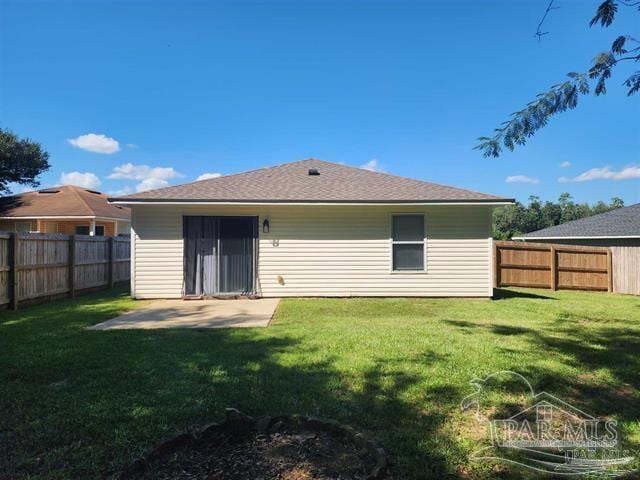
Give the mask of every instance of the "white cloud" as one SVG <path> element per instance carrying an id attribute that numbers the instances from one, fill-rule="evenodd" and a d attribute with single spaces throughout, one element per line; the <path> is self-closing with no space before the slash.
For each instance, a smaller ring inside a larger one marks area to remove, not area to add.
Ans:
<path id="1" fill-rule="evenodd" d="M 82 172 L 74 171 L 68 173 L 64 172 L 61 174 L 59 183 L 63 185 L 73 185 L 91 189 L 97 189 L 101 185 L 101 181 L 94 173 L 88 172 Z"/>
<path id="2" fill-rule="evenodd" d="M 384 172 L 386 171 L 382 168 L 377 159 L 373 159 L 363 164 L 358 167 L 370 171 L 386 173 Z"/>
<path id="3" fill-rule="evenodd" d="M 133 143 L 128 143 L 125 145 L 129 148 L 133 149 L 137 149 L 138 147 L 138 145 Z"/>
<path id="4" fill-rule="evenodd" d="M 142 192 L 162 188 L 167 187 L 170 183 L 166 180 L 158 178 L 147 178 L 141 182 L 136 185 L 136 192 Z"/>
<path id="5" fill-rule="evenodd" d="M 131 163 L 126 163 L 114 168 L 112 172 L 108 177 L 110 179 L 129 179 L 141 181 L 135 186 L 138 192 L 164 187 L 169 185 L 169 180 L 184 176 L 171 167 L 151 167 L 147 165 L 135 165 Z"/>
<path id="6" fill-rule="evenodd" d="M 537 184 L 539 183 L 539 179 L 532 177 L 531 177 L 524 175 L 515 175 L 511 176 L 507 176 L 505 180 L 507 184 L 508 183 L 518 183 Z"/>
<path id="7" fill-rule="evenodd" d="M 131 163 L 126 163 L 114 168 L 112 172 L 108 177 L 110 179 L 126 179 L 143 180 L 149 178 L 157 178 L 166 180 L 183 176 L 171 167 L 151 167 L 147 165 L 135 165 Z"/>
<path id="8" fill-rule="evenodd" d="M 632 166 L 624 169 L 616 174 L 614 178 L 616 180 L 624 180 L 629 179 L 640 178 L 640 166 Z"/>
<path id="9" fill-rule="evenodd" d="M 97 153 L 108 154 L 112 154 L 117 152 L 120 150 L 119 141 L 101 134 L 90 133 L 85 135 L 81 135 L 76 138 L 68 139 L 69 144 L 81 149 Z"/>
<path id="10" fill-rule="evenodd" d="M 197 177 L 196 181 L 211 179 L 220 177 L 222 175 L 219 173 L 204 173 Z"/>
<path id="11" fill-rule="evenodd" d="M 572 165 L 571 162 L 567 161 L 563 161 L 560 165 L 559 164 L 560 168 L 567 168 L 571 166 Z"/>
<path id="12" fill-rule="evenodd" d="M 616 180 L 623 180 L 640 178 L 640 166 L 630 166 L 618 171 L 613 170 L 608 166 L 598 168 L 593 168 L 582 173 L 575 177 L 562 177 L 558 178 L 559 183 L 578 182 L 583 182 L 603 179 Z"/>
<path id="13" fill-rule="evenodd" d="M 108 194 L 115 197 L 123 196 L 128 195 L 134 193 L 134 189 L 128 186 L 125 186 L 124 188 L 116 190 L 109 191 Z"/>

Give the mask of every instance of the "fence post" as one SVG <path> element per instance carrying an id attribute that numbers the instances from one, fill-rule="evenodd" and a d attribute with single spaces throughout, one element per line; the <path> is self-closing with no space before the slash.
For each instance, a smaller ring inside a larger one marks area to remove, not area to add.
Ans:
<path id="1" fill-rule="evenodd" d="M 18 278 L 19 256 L 19 233 L 10 233 L 10 245 L 9 243 L 10 250 L 9 254 L 10 272 L 10 305 L 13 310 L 17 310 L 19 301 L 18 296 Z"/>
<path id="2" fill-rule="evenodd" d="M 610 247 L 607 252 L 607 269 L 608 283 L 607 281 L 608 288 L 608 292 L 611 293 L 613 292 L 613 271 L 612 252 Z"/>
<path id="3" fill-rule="evenodd" d="M 69 236 L 69 259 L 68 266 L 69 264 L 68 275 L 69 297 L 74 299 L 75 295 L 75 266 L 76 260 L 75 249 L 76 239 L 74 234 Z"/>
<path id="4" fill-rule="evenodd" d="M 558 269 L 557 266 L 557 255 L 555 246 L 551 244 L 550 251 L 551 261 L 550 270 L 551 276 L 550 287 L 553 291 L 557 290 Z"/>
<path id="5" fill-rule="evenodd" d="M 114 255 L 114 238 L 109 236 L 107 242 L 108 254 L 108 284 L 109 288 L 113 288 L 114 284 L 114 264 L 115 260 Z"/>
<path id="6" fill-rule="evenodd" d="M 494 288 L 500 288 L 500 261 L 499 257 L 500 253 L 499 248 L 496 242 L 493 242 L 494 246 L 494 267 L 493 265 L 494 271 Z"/>

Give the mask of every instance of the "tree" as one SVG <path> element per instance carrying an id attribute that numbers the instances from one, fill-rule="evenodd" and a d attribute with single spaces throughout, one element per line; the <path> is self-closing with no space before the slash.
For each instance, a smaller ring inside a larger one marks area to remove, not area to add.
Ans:
<path id="1" fill-rule="evenodd" d="M 562 193 L 556 203 L 548 201 L 542 203 L 536 195 L 529 198 L 529 204 L 525 206 L 519 202 L 495 210 L 493 217 L 493 238 L 500 240 L 506 240 L 518 235 L 545 228 L 581 218 L 623 207 L 625 203 L 620 198 L 614 197 L 609 204 L 600 201 L 592 206 L 586 203 L 576 204 L 571 198 L 570 193 Z"/>
<path id="2" fill-rule="evenodd" d="M 552 86 L 547 92 L 538 94 L 536 99 L 527 104 L 524 108 L 512 114 L 510 119 L 494 130 L 495 134 L 491 137 L 478 137 L 479 144 L 474 148 L 480 150 L 484 157 L 499 157 L 504 147 L 511 151 L 518 145 L 524 145 L 528 139 L 547 124 L 551 117 L 577 106 L 579 96 L 589 94 L 592 88 L 591 82 L 595 84 L 593 91 L 596 96 L 606 94 L 606 84 L 616 66 L 623 62 L 640 62 L 640 42 L 630 35 L 620 35 L 613 42 L 609 49 L 596 55 L 590 68 L 585 73 L 569 72 L 566 81 Z M 630 0 L 606 0 L 598 6 L 595 15 L 589 23 L 590 27 L 599 24 L 603 27 L 608 27 L 613 23 L 619 8 L 631 8 L 640 11 L 640 1 Z M 627 89 L 627 95 L 631 96 L 640 91 L 640 70 L 637 70 L 622 83 Z M 539 39 L 548 32 L 541 32 L 541 26 L 549 12 L 553 9 L 554 0 L 550 1 L 536 33 Z"/>
<path id="3" fill-rule="evenodd" d="M 40 184 L 36 179 L 37 176 L 50 168 L 48 161 L 49 155 L 38 143 L 34 142 L 27 138 L 23 139 L 19 139 L 14 133 L 0 128 L 0 194 L 11 194 L 8 184 L 14 183 L 36 187 Z"/>
<path id="4" fill-rule="evenodd" d="M 613 197 L 612 199 L 611 206 L 613 209 L 620 208 L 624 206 L 624 202 L 621 198 L 617 197 Z"/>

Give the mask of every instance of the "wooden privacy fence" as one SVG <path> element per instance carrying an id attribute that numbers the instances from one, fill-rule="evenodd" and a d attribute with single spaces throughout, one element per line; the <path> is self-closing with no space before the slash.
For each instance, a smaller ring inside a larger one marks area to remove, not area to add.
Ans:
<path id="1" fill-rule="evenodd" d="M 594 247 L 506 241 L 494 241 L 494 287 L 513 286 L 556 289 L 576 289 L 580 290 L 613 291 L 612 251 L 607 247 Z"/>
<path id="2" fill-rule="evenodd" d="M 74 297 L 77 291 L 111 287 L 117 282 L 128 281 L 130 277 L 130 239 L 126 237 L 102 237 L 77 235 L 11 233 L 0 233 L 0 306 L 7 305 L 15 309 L 21 301 L 31 303 L 41 299 L 63 296 Z"/>

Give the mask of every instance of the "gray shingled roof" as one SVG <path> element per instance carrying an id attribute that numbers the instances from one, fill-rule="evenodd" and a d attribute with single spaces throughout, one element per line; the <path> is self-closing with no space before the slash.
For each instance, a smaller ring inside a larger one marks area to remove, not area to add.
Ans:
<path id="1" fill-rule="evenodd" d="M 640 237 L 640 203 L 630 206 L 621 208 L 604 213 L 568 222 L 555 226 L 528 233 L 516 238 L 535 238 L 548 237 L 552 238 L 575 237 L 618 237 L 623 236 Z"/>
<path id="2" fill-rule="evenodd" d="M 381 173 L 313 159 L 309 159 L 266 168 L 138 193 L 109 200 L 137 202 L 135 201 L 174 201 L 251 202 L 370 202 L 374 203 L 431 202 L 442 201 L 467 202 L 513 201 L 502 197 Z M 320 175 L 308 175 L 308 169 L 317 169 Z"/>

